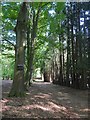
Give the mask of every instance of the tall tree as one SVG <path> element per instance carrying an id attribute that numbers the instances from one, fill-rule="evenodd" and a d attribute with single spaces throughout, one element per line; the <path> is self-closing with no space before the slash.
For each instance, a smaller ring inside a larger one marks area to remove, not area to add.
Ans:
<path id="1" fill-rule="evenodd" d="M 14 78 L 11 90 L 9 94 L 10 97 L 14 96 L 18 97 L 16 96 L 22 96 L 20 97 L 24 96 L 24 56 L 25 58 L 24 53 L 24 44 L 26 36 L 26 30 L 27 14 L 27 7 L 25 2 L 24 2 L 21 7 L 18 17 L 17 22 L 15 29 L 16 35 L 16 42 L 15 57 L 15 65 L 14 74 Z"/>

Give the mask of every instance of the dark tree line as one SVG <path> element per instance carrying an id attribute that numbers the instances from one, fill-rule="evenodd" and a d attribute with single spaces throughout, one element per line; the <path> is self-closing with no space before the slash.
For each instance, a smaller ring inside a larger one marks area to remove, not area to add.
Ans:
<path id="1" fill-rule="evenodd" d="M 66 4 L 66 10 L 64 10 L 66 17 L 65 21 L 63 22 L 61 26 L 64 30 L 59 37 L 60 43 L 64 44 L 62 48 L 60 48 L 59 61 L 59 69 L 53 69 L 53 72 L 54 70 L 56 76 L 55 79 L 51 78 L 53 79 L 53 83 L 57 83 L 58 84 L 67 86 L 75 88 L 84 89 L 85 89 L 88 87 L 90 87 L 90 10 L 89 5 L 90 7 L 90 2 L 86 3 L 82 4 L 84 3 L 71 2 Z M 57 68 L 58 62 L 54 64 L 53 67 Z M 66 41 L 66 43 L 64 42 L 62 41 Z M 54 62 L 56 62 L 55 59 Z M 60 72 L 57 72 L 58 71 Z"/>

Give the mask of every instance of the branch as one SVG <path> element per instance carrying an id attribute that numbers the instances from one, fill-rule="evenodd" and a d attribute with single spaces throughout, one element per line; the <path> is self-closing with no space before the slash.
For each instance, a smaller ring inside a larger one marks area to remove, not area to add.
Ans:
<path id="1" fill-rule="evenodd" d="M 1 41 L 6 41 L 10 44 L 15 48 L 15 45 L 13 43 L 6 39 L 5 39 Z"/>
<path id="2" fill-rule="evenodd" d="M 36 26 L 37 26 L 38 18 L 39 18 L 39 14 L 41 10 L 45 6 L 51 3 L 50 2 L 46 3 L 44 5 L 42 5 L 42 2 L 40 2 L 39 6 L 38 6 L 38 10 L 36 15 Z M 41 6 L 42 5 L 42 6 Z"/>
<path id="3" fill-rule="evenodd" d="M 38 7 L 38 10 L 36 16 L 36 25 L 37 27 L 38 17 L 39 19 L 39 15 L 41 8 L 41 4 L 43 3 L 40 3 Z"/>
<path id="4" fill-rule="evenodd" d="M 45 4 L 41 6 L 41 9 L 45 6 L 49 4 L 51 4 L 51 2 L 49 2 L 45 3 Z"/>
<path id="5" fill-rule="evenodd" d="M 40 29 L 47 26 L 47 24 L 43 25 L 37 28 Z"/>
<path id="6" fill-rule="evenodd" d="M 38 8 L 37 15 L 36 16 L 38 16 L 39 13 L 40 13 L 40 11 L 43 7 L 51 3 L 50 2 L 46 3 L 43 6 L 41 1 Z M 42 6 L 41 6 L 42 5 Z"/>

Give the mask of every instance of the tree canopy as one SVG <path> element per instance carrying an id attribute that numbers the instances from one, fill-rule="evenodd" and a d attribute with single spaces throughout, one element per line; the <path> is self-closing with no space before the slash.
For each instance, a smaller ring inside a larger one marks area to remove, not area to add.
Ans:
<path id="1" fill-rule="evenodd" d="M 10 96 L 20 96 L 19 91 L 23 92 L 25 88 L 31 84 L 31 80 L 35 77 L 36 77 L 36 72 L 39 67 L 40 72 L 44 77 L 44 81 L 51 81 L 56 84 L 63 85 L 70 87 L 81 89 L 86 89 L 90 87 L 90 61 L 90 25 L 89 27 L 90 21 L 90 2 L 85 2 L 84 4 L 81 2 L 22 2 L 1 2 L 2 10 L 0 14 L 2 18 L 2 42 L 1 46 L 2 54 L 2 75 L 3 77 L 8 76 L 13 79 L 13 85 L 10 94 Z M 20 85 L 17 86 L 17 80 L 20 81 L 24 81 L 19 83 Z M 24 88 L 20 89 L 22 85 L 23 87 Z M 20 80 L 20 76 L 22 76 L 21 78 Z"/>

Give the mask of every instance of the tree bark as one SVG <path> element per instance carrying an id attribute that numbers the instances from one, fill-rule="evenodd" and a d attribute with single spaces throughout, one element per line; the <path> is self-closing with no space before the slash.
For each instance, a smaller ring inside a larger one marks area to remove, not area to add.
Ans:
<path id="1" fill-rule="evenodd" d="M 63 85 L 63 72 L 62 59 L 62 47 L 60 45 L 60 51 L 59 49 L 60 54 L 59 59 L 60 64 L 59 75 L 59 84 L 62 85 Z M 61 40 L 61 36 L 59 34 L 59 44 L 60 42 L 62 45 L 62 41 L 60 41 Z"/>
<path id="2" fill-rule="evenodd" d="M 73 9 L 71 13 L 72 14 L 71 19 L 71 40 L 72 52 L 72 79 L 71 77 L 72 81 L 72 87 L 75 87 L 75 58 L 74 55 L 75 57 L 74 52 L 74 37 L 73 28 L 74 22 L 73 21 L 73 17 L 74 13 L 73 15 Z M 72 3 L 71 2 L 71 4 L 72 4 Z M 71 6 L 72 8 L 72 5 Z"/>
<path id="3" fill-rule="evenodd" d="M 24 59 L 25 61 L 24 56 L 25 58 L 24 51 L 24 44 L 26 35 L 26 31 L 25 27 L 26 25 L 26 21 L 27 7 L 25 2 L 24 2 L 21 7 L 21 9 L 18 16 L 17 23 L 15 30 L 16 34 L 16 48 L 15 53 L 16 51 L 15 56 L 15 65 L 14 74 L 14 78 L 11 90 L 9 94 L 10 97 L 14 97 L 12 96 L 19 97 L 23 97 L 25 95 L 24 88 Z"/>
<path id="4" fill-rule="evenodd" d="M 70 86 L 69 76 L 70 74 L 70 67 L 71 69 L 70 62 L 70 33 L 69 29 L 70 31 L 69 18 L 69 8 L 67 6 L 67 57 L 66 70 L 66 83 L 65 81 L 66 85 L 66 86 Z"/>
<path id="5" fill-rule="evenodd" d="M 28 47 L 30 47 L 29 50 L 29 78 L 28 76 L 29 83 L 29 87 L 31 85 L 31 81 L 33 69 L 33 65 L 34 53 L 34 47 L 35 41 L 37 30 L 38 23 L 39 15 L 41 8 L 40 10 L 41 6 L 39 6 L 37 13 L 38 14 L 35 14 L 35 10 L 33 10 L 33 18 L 32 22 L 33 22 L 31 34 L 30 46 Z"/>

